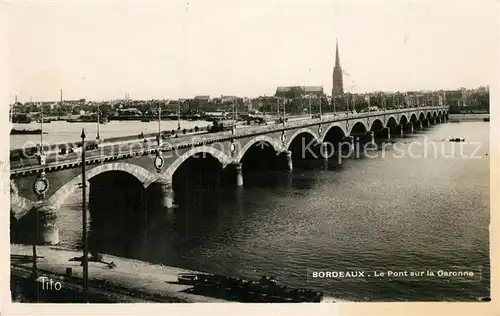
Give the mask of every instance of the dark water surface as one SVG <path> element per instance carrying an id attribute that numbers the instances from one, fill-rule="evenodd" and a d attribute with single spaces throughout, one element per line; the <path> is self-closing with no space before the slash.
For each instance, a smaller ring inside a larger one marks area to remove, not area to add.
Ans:
<path id="1" fill-rule="evenodd" d="M 362 301 L 392 301 L 399 300 L 422 301 L 448 300 L 455 301 L 474 301 L 489 296 L 489 123 L 469 122 L 456 124 L 441 124 L 412 136 L 399 139 L 392 149 L 377 152 L 377 157 L 343 161 L 340 166 L 332 162 L 327 168 L 321 159 L 304 165 L 296 162 L 294 172 L 268 172 L 257 174 L 244 174 L 245 188 L 233 188 L 191 193 L 191 200 L 169 214 L 161 211 L 148 213 L 144 227 L 136 228 L 121 223 L 120 213 L 111 217 L 106 236 L 102 236 L 102 248 L 108 253 L 169 265 L 232 276 L 245 277 L 276 276 L 281 283 L 292 286 L 314 288 L 340 299 Z M 81 236 L 80 199 L 76 195 L 61 208 L 59 220 L 62 245 L 78 249 Z M 473 271 L 476 275 L 467 279 L 456 277 L 428 277 L 374 278 L 374 271 L 385 272 L 390 271 Z M 359 270 L 372 277 L 366 278 L 313 279 L 311 271 L 342 271 Z M 453 143 L 446 139 L 450 137 L 465 137 L 467 143 Z M 427 150 L 427 158 L 422 157 Z"/>

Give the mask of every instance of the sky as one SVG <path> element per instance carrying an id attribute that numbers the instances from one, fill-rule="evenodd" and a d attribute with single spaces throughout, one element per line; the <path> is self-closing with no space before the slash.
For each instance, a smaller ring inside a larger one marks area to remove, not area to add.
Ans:
<path id="1" fill-rule="evenodd" d="M 8 27 L 7 36 L 8 81 L 10 85 L 11 102 L 16 94 L 20 102 L 41 100 L 58 100 L 62 88 L 66 99 L 104 100 L 122 98 L 128 93 L 132 99 L 171 99 L 191 97 L 198 95 L 234 95 L 251 97 L 274 94 L 277 86 L 300 85 L 322 85 L 330 95 L 335 57 L 335 43 L 338 38 L 341 65 L 344 71 L 344 91 L 358 93 L 376 91 L 470 88 L 491 84 L 498 71 L 498 4 L 494 1 L 398 1 L 252 0 L 84 1 L 15 1 L 4 4 L 5 23 Z"/>

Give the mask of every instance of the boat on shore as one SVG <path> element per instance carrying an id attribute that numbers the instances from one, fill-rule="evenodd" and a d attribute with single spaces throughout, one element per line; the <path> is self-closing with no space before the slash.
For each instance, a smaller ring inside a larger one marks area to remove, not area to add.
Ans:
<path id="1" fill-rule="evenodd" d="M 260 280 L 254 281 L 217 275 L 197 273 L 182 273 L 178 275 L 178 283 L 193 286 L 192 291 L 196 294 L 215 297 L 219 297 L 236 301 L 247 302 L 321 302 L 324 296 L 324 292 L 301 288 L 293 288 L 278 284 L 276 278 L 263 276 Z"/>
<path id="2" fill-rule="evenodd" d="M 450 138 L 449 141 L 452 142 L 465 142 L 465 139 L 464 138 L 460 138 L 456 137 L 458 138 Z"/>
<path id="3" fill-rule="evenodd" d="M 17 129 L 12 129 L 11 128 L 10 135 L 40 135 L 42 132 L 42 130 L 40 129 L 21 129 L 23 130 Z M 44 134 L 48 134 L 48 132 L 43 132 L 43 135 Z"/>
<path id="4" fill-rule="evenodd" d="M 490 122 L 490 117 L 489 116 L 482 119 L 484 120 L 482 121 L 486 122 Z"/>
<path id="5" fill-rule="evenodd" d="M 43 123 L 51 123 L 52 120 L 48 118 L 43 118 Z M 42 121 L 39 117 L 36 122 L 38 123 L 42 123 Z"/>
<path id="6" fill-rule="evenodd" d="M 101 117 L 99 118 L 95 115 L 83 115 L 76 119 L 67 119 L 66 122 L 73 123 L 95 123 L 99 122 L 101 124 L 107 124 L 109 121 L 107 117 Z"/>

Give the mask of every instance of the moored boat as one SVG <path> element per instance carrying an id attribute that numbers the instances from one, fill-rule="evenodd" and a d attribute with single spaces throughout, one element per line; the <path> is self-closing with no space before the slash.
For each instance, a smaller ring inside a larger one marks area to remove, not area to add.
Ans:
<path id="1" fill-rule="evenodd" d="M 43 118 L 43 123 L 51 123 L 52 120 L 48 118 Z M 36 122 L 39 123 L 41 123 L 42 119 L 41 121 L 41 118 L 38 118 Z"/>
<path id="2" fill-rule="evenodd" d="M 198 279 L 198 275 L 196 274 L 189 274 L 185 273 L 187 274 L 179 274 L 178 277 L 178 282 L 182 284 L 193 285 L 194 285 L 197 283 Z"/>
<path id="3" fill-rule="evenodd" d="M 193 292 L 201 295 L 221 297 L 228 299 L 245 302 L 321 302 L 323 296 L 323 292 L 300 288 L 291 288 L 283 285 L 279 285 L 275 278 L 263 276 L 259 281 L 254 281 L 217 275 L 196 273 L 185 273 L 177 275 L 179 284 L 193 285 Z"/>
<path id="4" fill-rule="evenodd" d="M 42 133 L 41 129 L 21 129 L 23 130 L 15 129 L 11 129 L 10 134 L 11 135 L 39 135 Z M 48 134 L 47 132 L 43 132 L 43 134 Z"/>

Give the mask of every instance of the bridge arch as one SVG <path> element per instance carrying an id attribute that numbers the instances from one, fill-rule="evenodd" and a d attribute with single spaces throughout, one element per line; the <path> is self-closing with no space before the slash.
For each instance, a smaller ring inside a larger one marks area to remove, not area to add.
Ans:
<path id="1" fill-rule="evenodd" d="M 114 162 L 101 165 L 86 171 L 86 175 L 87 181 L 96 176 L 103 173 L 113 171 L 119 171 L 127 173 L 133 176 L 146 187 L 151 183 L 154 182 L 157 176 L 146 169 L 137 165 L 120 162 Z M 58 208 L 63 204 L 67 197 L 73 193 L 78 188 L 79 188 L 82 181 L 82 175 L 79 174 L 56 191 L 48 200 L 48 204 Z"/>
<path id="2" fill-rule="evenodd" d="M 349 121 L 349 130 L 348 132 L 350 136 L 353 132 L 364 132 L 368 131 L 368 127 L 367 127 L 365 122 L 366 121 L 357 119 L 358 120 Z"/>
<path id="3" fill-rule="evenodd" d="M 213 147 L 207 146 L 202 146 L 198 147 L 195 147 L 189 150 L 177 158 L 162 174 L 162 178 L 170 180 L 172 179 L 175 172 L 186 160 L 198 154 L 209 154 L 220 162 L 223 168 L 227 166 L 228 164 L 232 162 L 232 158 L 227 155 L 223 152 Z"/>
<path id="4" fill-rule="evenodd" d="M 426 119 L 426 117 L 424 113 L 425 112 L 420 112 L 419 115 L 419 119 L 418 117 L 419 121 L 422 121 Z"/>
<path id="5" fill-rule="evenodd" d="M 417 114 L 414 112 L 412 112 L 410 118 L 410 122 L 417 122 L 418 120 Z"/>
<path id="6" fill-rule="evenodd" d="M 264 135 L 259 135 L 248 142 L 239 150 L 237 155 L 235 159 L 237 162 L 241 162 L 242 159 L 247 151 L 253 146 L 257 144 L 262 144 L 262 146 L 271 146 L 277 154 L 284 150 L 282 144 L 277 140 L 268 136 Z"/>
<path id="7" fill-rule="evenodd" d="M 384 124 L 383 121 L 377 118 L 372 121 L 371 122 L 369 130 L 372 131 L 380 130 L 384 128 Z"/>
<path id="8" fill-rule="evenodd" d="M 349 135 L 359 134 L 363 134 L 367 132 L 368 130 L 366 124 L 362 121 L 359 120 L 353 124 L 350 128 L 350 132 Z"/>
<path id="9" fill-rule="evenodd" d="M 318 135 L 318 134 L 313 131 L 309 128 L 301 128 L 296 131 L 289 137 L 288 137 L 284 147 L 287 149 L 289 148 L 295 138 L 299 135 L 304 133 L 309 134 L 310 134 L 317 143 L 321 143 L 321 139 Z"/>
<path id="10" fill-rule="evenodd" d="M 406 114 L 402 114 L 400 117 L 399 122 L 399 124 L 403 124 L 403 125 L 409 122 L 408 117 L 407 118 Z"/>
<path id="11" fill-rule="evenodd" d="M 329 124 L 324 131 L 322 137 L 321 135 L 321 140 L 323 143 L 326 139 L 328 134 L 330 134 L 334 133 L 340 135 L 342 139 L 347 136 L 347 132 L 343 125 L 339 122 L 335 122 L 330 124 Z"/>
<path id="12" fill-rule="evenodd" d="M 396 117 L 392 115 L 390 115 L 386 120 L 386 127 L 393 127 L 397 125 L 398 125 L 398 123 Z"/>

